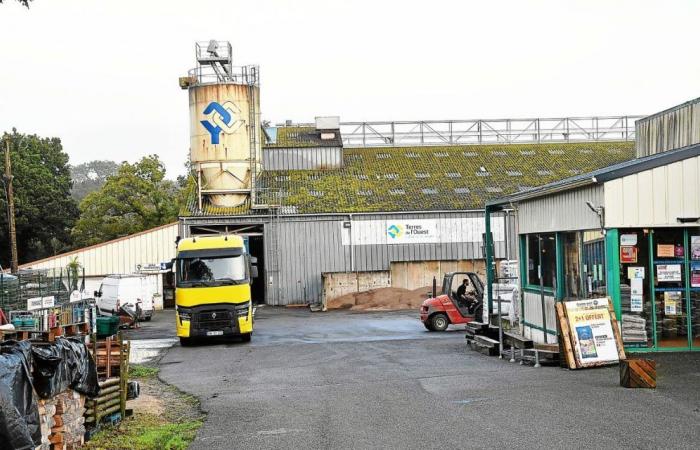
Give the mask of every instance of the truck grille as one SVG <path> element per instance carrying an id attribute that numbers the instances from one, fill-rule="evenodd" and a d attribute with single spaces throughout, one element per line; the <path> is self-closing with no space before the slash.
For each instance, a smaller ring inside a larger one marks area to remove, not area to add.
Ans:
<path id="1" fill-rule="evenodd" d="M 221 329 L 232 326 L 231 312 L 226 310 L 212 310 L 204 312 L 200 312 L 195 315 L 195 321 L 198 328 L 213 330 Z"/>

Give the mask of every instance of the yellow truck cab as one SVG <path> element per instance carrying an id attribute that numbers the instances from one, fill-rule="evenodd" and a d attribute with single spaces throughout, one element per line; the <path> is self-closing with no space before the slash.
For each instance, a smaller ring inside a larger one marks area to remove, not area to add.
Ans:
<path id="1" fill-rule="evenodd" d="M 174 263 L 176 275 L 176 287 L 175 292 L 177 336 L 184 347 L 194 338 L 201 338 L 223 336 L 241 336 L 244 341 L 250 341 L 253 330 L 253 313 L 251 294 L 251 280 L 257 276 L 256 260 L 248 254 L 242 237 L 234 235 L 192 237 L 178 240 L 177 253 Z"/>

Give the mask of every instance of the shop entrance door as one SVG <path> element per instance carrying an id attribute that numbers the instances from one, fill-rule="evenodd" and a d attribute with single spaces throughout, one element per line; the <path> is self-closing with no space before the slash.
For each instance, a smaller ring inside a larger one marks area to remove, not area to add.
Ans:
<path id="1" fill-rule="evenodd" d="M 656 335 L 658 348 L 676 348 L 681 349 L 689 347 L 689 343 L 688 284 L 687 235 L 687 231 L 682 228 L 658 228 L 653 231 L 654 296 L 656 315 Z"/>

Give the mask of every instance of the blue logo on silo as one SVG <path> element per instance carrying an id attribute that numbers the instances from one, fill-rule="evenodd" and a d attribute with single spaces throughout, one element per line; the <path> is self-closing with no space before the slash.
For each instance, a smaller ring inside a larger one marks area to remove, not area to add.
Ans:
<path id="1" fill-rule="evenodd" d="M 206 116 L 211 116 L 210 119 L 199 121 L 211 135 L 211 144 L 215 145 L 220 143 L 220 136 L 222 132 L 230 133 L 234 131 L 234 113 L 233 109 L 234 105 L 230 102 L 226 102 L 224 106 L 217 102 L 212 102 L 207 105 L 202 114 Z"/>

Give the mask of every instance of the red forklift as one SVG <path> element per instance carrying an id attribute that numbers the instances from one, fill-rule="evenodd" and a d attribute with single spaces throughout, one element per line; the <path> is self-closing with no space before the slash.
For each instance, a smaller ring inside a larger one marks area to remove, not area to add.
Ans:
<path id="1" fill-rule="evenodd" d="M 481 322 L 483 315 L 484 284 L 475 272 L 449 272 L 444 275 L 441 294 L 428 299 L 422 303 L 420 311 L 420 319 L 428 331 L 445 331 L 449 325 L 466 324 L 474 321 Z M 467 297 L 458 298 L 457 291 L 464 280 L 468 280 Z"/>

